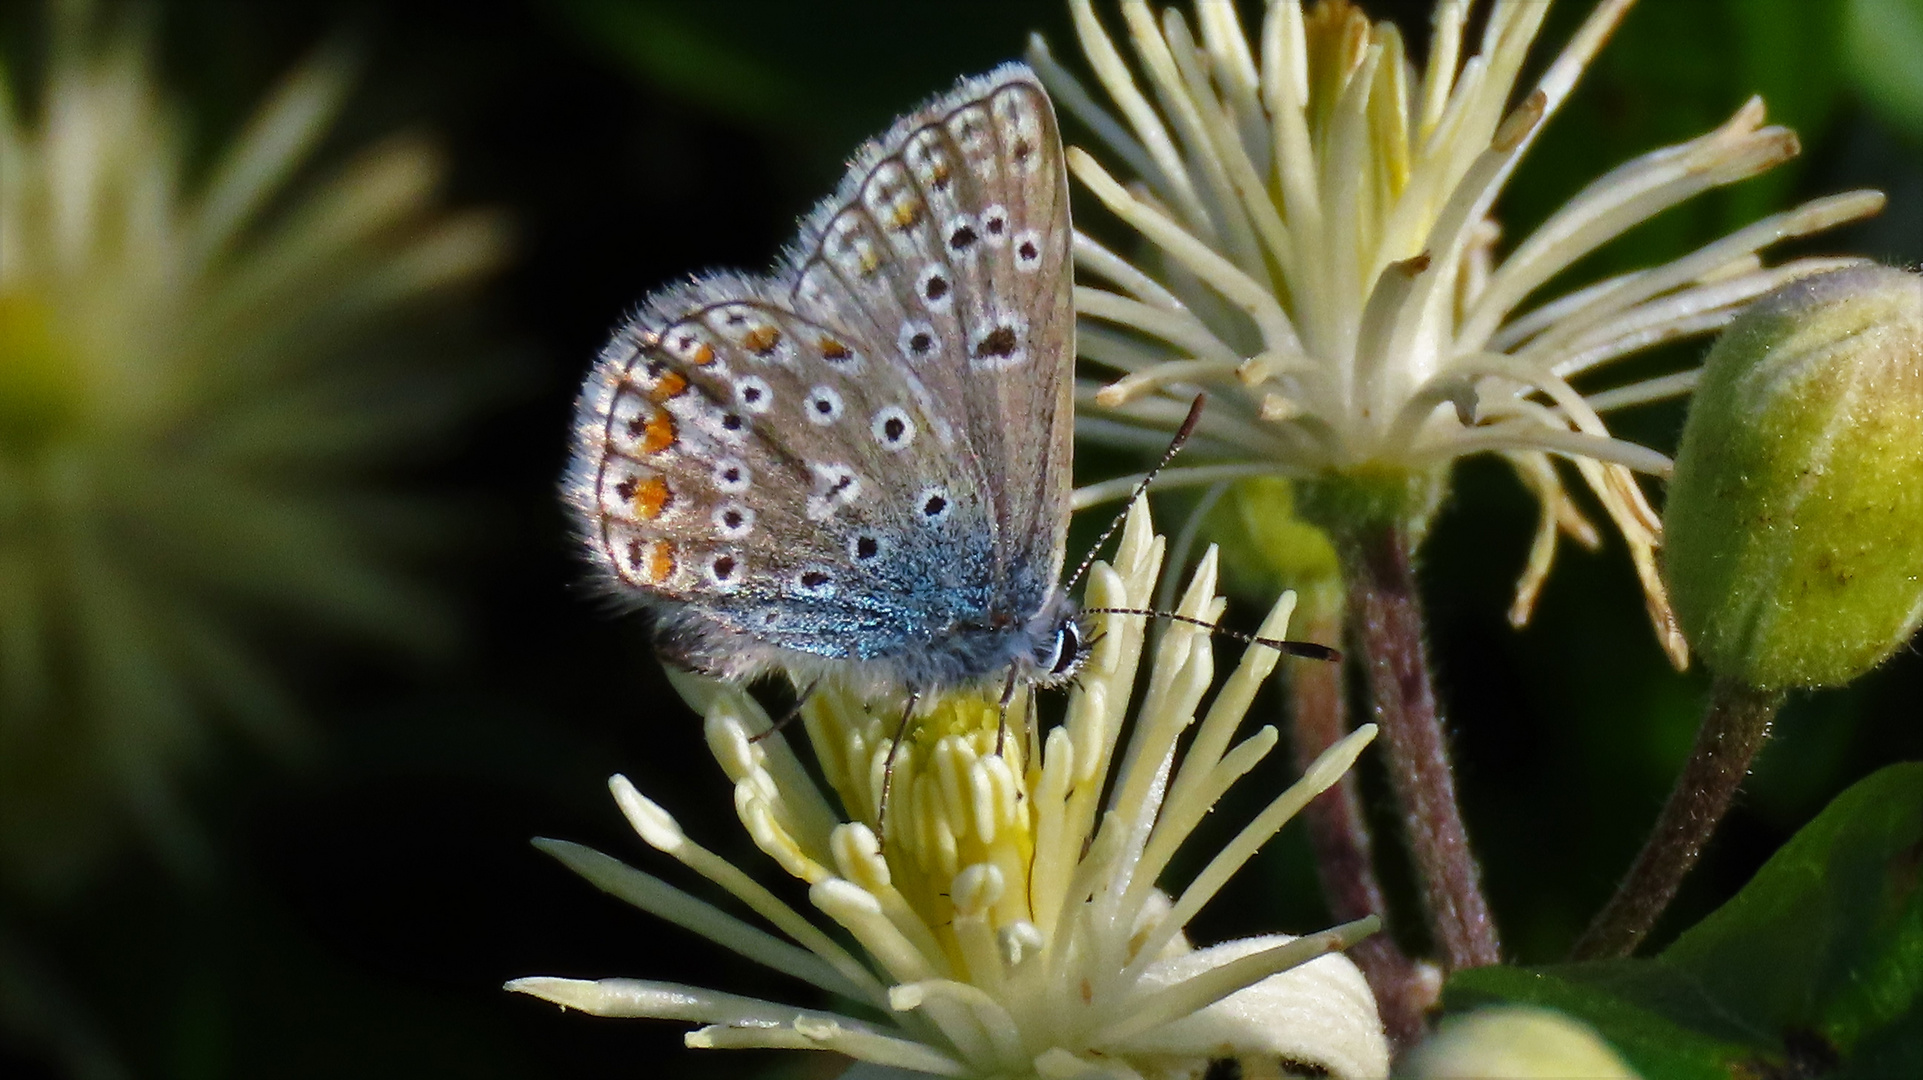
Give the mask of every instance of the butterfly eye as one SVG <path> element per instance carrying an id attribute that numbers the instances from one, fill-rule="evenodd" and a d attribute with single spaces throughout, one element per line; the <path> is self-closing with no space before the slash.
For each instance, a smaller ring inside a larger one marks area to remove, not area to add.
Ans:
<path id="1" fill-rule="evenodd" d="M 804 510 L 810 521 L 823 521 L 834 515 L 840 507 L 851 503 L 859 497 L 863 486 L 860 479 L 854 471 L 844 464 L 808 463 L 814 480 L 814 493 L 809 496 Z"/>
<path id="2" fill-rule="evenodd" d="M 832 596 L 835 591 L 832 576 L 825 570 L 818 568 L 807 568 L 797 575 L 794 580 L 797 590 L 803 594 L 818 597 Z"/>
<path id="3" fill-rule="evenodd" d="M 725 443 L 738 446 L 746 443 L 749 435 L 749 425 L 741 413 L 733 411 L 720 411 L 709 416 L 703 426 L 708 427 L 711 433 Z"/>
<path id="4" fill-rule="evenodd" d="M 1074 672 L 1082 662 L 1083 645 L 1077 624 L 1071 619 L 1063 622 L 1046 644 L 1037 648 L 1033 655 L 1037 667 L 1053 678 L 1061 678 Z"/>
<path id="5" fill-rule="evenodd" d="M 937 313 L 946 311 L 953 303 L 950 281 L 945 267 L 937 264 L 923 270 L 917 280 L 917 291 L 928 309 Z"/>
<path id="6" fill-rule="evenodd" d="M 1026 325 L 1003 322 L 971 342 L 970 353 L 971 364 L 980 369 L 998 370 L 1019 366 L 1027 360 L 1022 340 Z"/>

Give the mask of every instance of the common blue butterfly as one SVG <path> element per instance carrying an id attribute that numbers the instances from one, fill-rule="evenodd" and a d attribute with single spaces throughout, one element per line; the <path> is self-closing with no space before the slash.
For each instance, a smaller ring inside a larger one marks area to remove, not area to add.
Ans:
<path id="1" fill-rule="evenodd" d="M 663 657 L 701 672 L 740 680 L 784 670 L 799 684 L 832 673 L 864 685 L 927 693 L 1005 675 L 1009 685 L 1057 683 L 1071 675 L 1085 652 L 1074 605 L 1060 582 L 1070 504 L 1074 325 L 1069 204 L 1058 124 L 1043 86 L 1023 64 L 1008 64 L 934 99 L 859 151 L 835 194 L 815 208 L 769 276 L 713 274 L 653 294 L 602 351 L 579 397 L 566 491 L 595 565 L 617 593 L 654 613 Z"/>

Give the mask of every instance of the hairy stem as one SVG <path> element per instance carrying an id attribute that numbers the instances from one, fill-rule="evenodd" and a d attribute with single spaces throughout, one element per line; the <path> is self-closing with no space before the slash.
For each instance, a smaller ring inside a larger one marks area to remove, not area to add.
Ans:
<path id="1" fill-rule="evenodd" d="M 1631 954 L 1673 899 L 1732 802 L 1783 701 L 1782 692 L 1758 690 L 1728 679 L 1717 679 L 1692 751 L 1637 859 L 1615 893 L 1575 945 L 1572 958 L 1580 960 L 1622 957 Z"/>
<path id="2" fill-rule="evenodd" d="M 1363 527 L 1341 538 L 1352 615 L 1369 679 L 1373 710 L 1383 736 L 1392 787 L 1399 803 L 1405 834 L 1417 872 L 1432 933 L 1449 970 L 1496 964 L 1500 958 L 1497 931 L 1481 888 L 1479 868 L 1471 850 L 1456 795 L 1452 768 L 1430 677 L 1421 608 L 1413 570 L 1411 537 L 1400 525 L 1384 523 Z"/>
<path id="3" fill-rule="evenodd" d="M 1325 898 L 1337 923 L 1349 922 L 1374 913 L 1388 922 L 1385 898 L 1373 866 L 1372 840 L 1353 769 L 1306 807 L 1304 812 Z M 1387 933 L 1377 933 L 1345 951 L 1364 973 L 1376 997 L 1385 1026 L 1398 1051 L 1412 1046 L 1425 1032 L 1425 1014 L 1434 1003 L 1436 989 Z M 1324 751 L 1349 733 L 1342 665 L 1297 658 L 1288 662 L 1293 729 L 1291 744 L 1297 770 L 1304 771 Z M 1309 641 L 1338 645 L 1343 639 L 1342 596 L 1337 582 L 1304 588 L 1296 620 L 1301 635 Z"/>

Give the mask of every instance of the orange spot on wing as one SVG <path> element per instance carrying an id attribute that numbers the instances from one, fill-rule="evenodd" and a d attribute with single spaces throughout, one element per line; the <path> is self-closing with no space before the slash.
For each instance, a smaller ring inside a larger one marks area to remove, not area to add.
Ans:
<path id="1" fill-rule="evenodd" d="M 643 440 L 643 450 L 648 453 L 658 453 L 667 449 L 674 444 L 676 437 L 676 430 L 672 417 L 664 410 L 657 410 L 645 425 Z"/>
<path id="2" fill-rule="evenodd" d="M 704 366 L 713 362 L 715 355 L 712 346 L 706 342 L 700 342 L 689 356 L 689 362 L 697 366 Z"/>
<path id="3" fill-rule="evenodd" d="M 662 585 L 673 574 L 677 564 L 673 543 L 664 540 L 644 541 L 636 539 L 628 541 L 625 554 L 629 570 L 645 585 Z"/>
<path id="4" fill-rule="evenodd" d="M 673 492 L 663 478 L 656 476 L 643 481 L 637 488 L 633 500 L 637 511 L 643 519 L 652 520 L 659 517 L 673 501 Z"/>
<path id="5" fill-rule="evenodd" d="M 656 541 L 651 546 L 645 571 L 648 583 L 658 585 L 666 582 L 676 569 L 676 561 L 673 544 L 666 541 Z"/>
<path id="6" fill-rule="evenodd" d="M 827 360 L 834 361 L 845 360 L 851 355 L 848 347 L 834 338 L 823 336 L 818 343 L 822 357 Z"/>
<path id="7" fill-rule="evenodd" d="M 780 340 L 781 335 L 778 329 L 772 326 L 765 325 L 756 327 L 748 332 L 742 339 L 742 345 L 750 351 L 758 355 L 765 356 L 772 352 Z"/>
<path id="8" fill-rule="evenodd" d="M 918 199 L 906 198 L 896 204 L 893 210 L 892 220 L 897 229 L 907 229 L 919 221 L 922 215 L 922 205 Z"/>
<path id="9" fill-rule="evenodd" d="M 656 381 L 649 395 L 652 401 L 659 403 L 664 402 L 678 396 L 686 391 L 689 384 L 687 379 L 677 372 L 669 371 L 662 374 Z"/>

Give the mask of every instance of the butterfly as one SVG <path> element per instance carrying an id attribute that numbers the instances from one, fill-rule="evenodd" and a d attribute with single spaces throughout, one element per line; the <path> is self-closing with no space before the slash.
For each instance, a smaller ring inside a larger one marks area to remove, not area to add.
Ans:
<path id="1" fill-rule="evenodd" d="M 1075 604 L 1061 583 L 1071 490 L 1073 325 L 1070 209 L 1058 123 L 1043 85 L 1025 65 L 1010 63 L 936 97 L 858 151 L 837 191 L 805 218 L 798 236 L 766 277 L 716 273 L 653 294 L 602 350 L 580 394 L 565 492 L 594 565 L 616 594 L 652 612 L 662 657 L 689 669 L 736 680 L 784 671 L 799 684 L 833 674 L 858 686 L 904 688 L 913 697 L 1002 677 L 1008 685 L 1051 685 L 1069 679 L 1087 651 Z"/>

